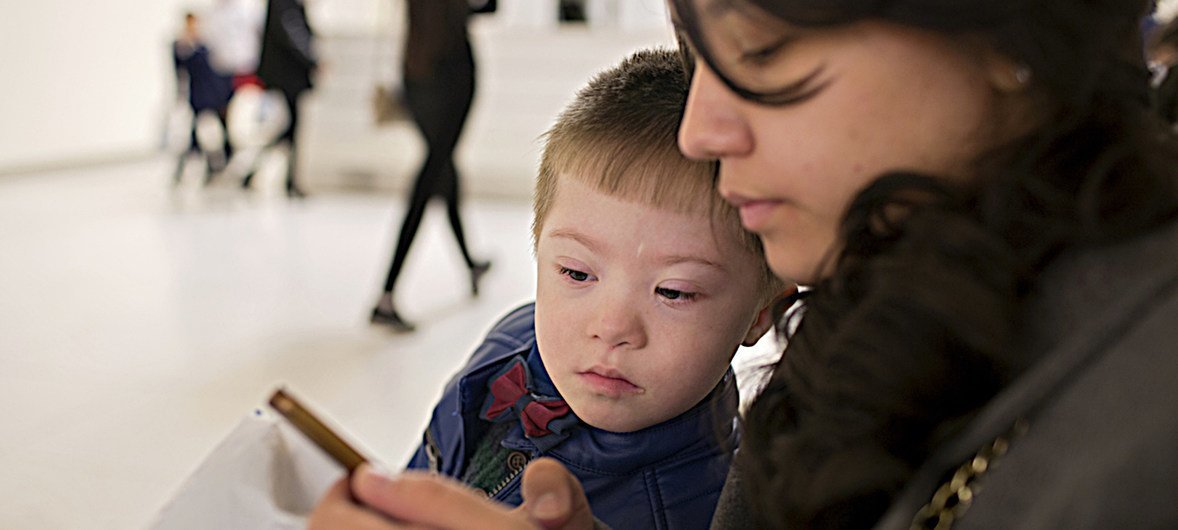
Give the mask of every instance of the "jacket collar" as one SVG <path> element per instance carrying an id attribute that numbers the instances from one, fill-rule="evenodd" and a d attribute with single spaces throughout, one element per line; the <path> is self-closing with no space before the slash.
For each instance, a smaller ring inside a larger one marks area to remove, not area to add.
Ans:
<path id="1" fill-rule="evenodd" d="M 739 438 L 737 426 L 738 393 L 733 372 L 730 368 L 717 386 L 705 399 L 688 411 L 662 423 L 635 432 L 619 433 L 599 429 L 583 423 L 572 429 L 570 438 L 542 453 L 534 443 L 526 438 L 520 425 L 514 425 L 503 442 L 509 448 L 528 452 L 534 456 L 542 455 L 553 456 L 572 466 L 604 474 L 625 474 L 689 450 L 714 450 L 731 451 L 736 448 Z M 460 392 L 465 422 L 483 422 L 477 417 L 488 378 L 498 369 L 501 362 L 517 355 L 524 355 L 538 392 L 552 396 L 560 396 L 541 360 L 534 337 L 530 337 L 522 345 L 490 358 L 481 360 L 460 382 Z M 468 424 L 463 429 L 464 435 L 482 430 Z"/>
<path id="2" fill-rule="evenodd" d="M 568 464 L 605 474 L 624 474 L 666 459 L 680 452 L 694 448 L 702 449 L 728 444 L 730 450 L 735 449 L 737 441 L 736 416 L 738 398 L 734 375 L 731 368 L 711 393 L 692 409 L 669 420 L 634 432 L 622 433 L 607 431 L 582 423 L 572 430 L 570 437 L 547 451 L 539 451 L 534 443 L 523 435 L 522 428 L 514 427 L 503 442 L 506 447 L 555 457 Z M 533 344 L 527 359 L 538 389 L 543 388 L 542 393 L 559 396 L 540 359 L 538 348 Z"/>

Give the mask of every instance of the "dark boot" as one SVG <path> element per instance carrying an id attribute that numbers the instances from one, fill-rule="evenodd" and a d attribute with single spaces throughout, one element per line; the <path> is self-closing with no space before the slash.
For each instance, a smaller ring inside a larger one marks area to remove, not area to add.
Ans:
<path id="1" fill-rule="evenodd" d="M 489 270 L 492 264 L 490 261 L 483 261 L 479 262 L 474 262 L 470 268 L 471 294 L 477 297 L 479 294 L 479 286 L 481 279 Z"/>

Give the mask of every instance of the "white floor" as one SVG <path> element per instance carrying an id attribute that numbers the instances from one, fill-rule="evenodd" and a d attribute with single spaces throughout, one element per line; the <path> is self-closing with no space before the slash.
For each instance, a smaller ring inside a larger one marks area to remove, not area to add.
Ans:
<path id="1" fill-rule="evenodd" d="M 402 336 L 368 325 L 367 315 L 383 279 L 402 209 L 400 197 L 314 190 L 307 201 L 287 201 L 276 183 L 263 180 L 260 189 L 245 193 L 228 183 L 202 190 L 195 181 L 170 189 L 171 160 L 161 159 L 122 166 L 0 177 L 0 470 L 0 529 L 141 528 L 215 443 L 283 383 L 329 414 L 374 455 L 396 466 L 416 442 L 440 386 L 496 317 L 531 296 L 535 273 L 528 244 L 530 208 L 527 203 L 469 199 L 464 207 L 469 242 L 477 254 L 495 261 L 478 299 L 469 297 L 467 276 L 440 208 L 429 211 L 398 287 L 403 313 L 420 324 L 418 333 Z"/>

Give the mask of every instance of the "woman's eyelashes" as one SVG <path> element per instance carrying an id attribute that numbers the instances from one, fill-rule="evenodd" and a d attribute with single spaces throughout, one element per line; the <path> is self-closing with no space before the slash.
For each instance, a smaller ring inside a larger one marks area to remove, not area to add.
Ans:
<path id="1" fill-rule="evenodd" d="M 813 58 L 790 50 L 799 46 L 800 38 L 793 34 L 774 37 L 770 40 L 764 40 L 762 45 L 737 46 L 735 59 L 731 67 L 734 81 L 743 88 L 756 95 L 756 100 L 775 105 L 800 103 L 813 97 L 826 87 L 830 80 L 821 79 L 826 70 L 826 63 L 817 63 L 805 71 L 802 63 L 811 62 Z"/>
<path id="2" fill-rule="evenodd" d="M 825 71 L 825 66 L 821 64 L 801 79 L 783 84 L 779 83 L 774 83 L 778 88 L 767 91 L 757 92 L 755 100 L 771 106 L 782 106 L 802 103 L 818 95 L 830 84 L 830 79 L 818 81 L 819 76 Z"/>
<path id="3" fill-rule="evenodd" d="M 747 65 L 756 66 L 764 66 L 770 63 L 784 48 L 792 39 L 783 37 L 763 46 L 751 48 L 741 52 L 739 57 L 740 62 Z"/>

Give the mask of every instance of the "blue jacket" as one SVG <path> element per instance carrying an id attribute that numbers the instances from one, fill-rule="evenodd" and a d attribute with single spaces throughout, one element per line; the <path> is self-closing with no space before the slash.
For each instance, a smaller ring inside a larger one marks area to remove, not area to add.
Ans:
<path id="1" fill-rule="evenodd" d="M 595 516 L 612 527 L 620 529 L 707 529 L 739 438 L 736 426 L 738 395 L 731 369 L 709 397 L 677 418 L 631 433 L 613 433 L 582 424 L 572 429 L 569 437 L 542 454 L 523 434 L 522 427 L 515 421 L 503 444 L 530 459 L 543 455 L 560 460 L 581 481 Z M 511 312 L 494 326 L 466 364 L 447 385 L 420 446 L 408 464 L 409 468 L 430 469 L 452 477 L 463 477 L 467 462 L 488 422 L 477 418 L 485 399 L 487 380 L 516 355 L 535 355 L 534 304 L 528 304 Z M 521 503 L 518 472 L 491 498 L 514 506 Z M 550 384 L 542 365 L 532 376 Z"/>

